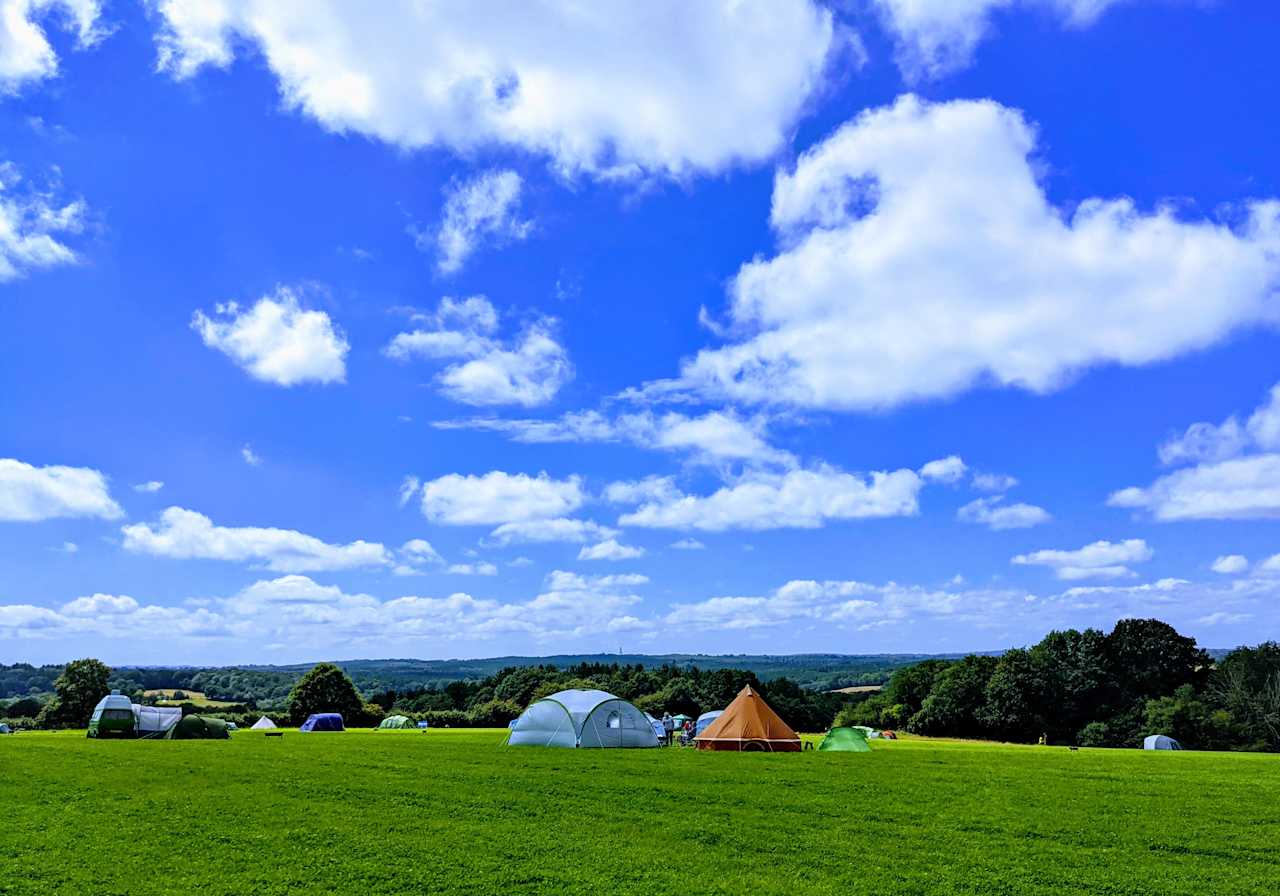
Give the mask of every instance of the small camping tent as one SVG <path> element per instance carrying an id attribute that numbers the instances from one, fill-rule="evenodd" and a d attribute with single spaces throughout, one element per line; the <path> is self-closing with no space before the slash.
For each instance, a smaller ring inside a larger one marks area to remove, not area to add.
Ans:
<path id="1" fill-rule="evenodd" d="M 299 728 L 300 732 L 339 732 L 345 730 L 342 715 L 335 713 L 314 713 L 309 716 Z"/>
<path id="2" fill-rule="evenodd" d="M 90 738 L 123 737 L 131 738 L 136 736 L 136 722 L 130 698 L 113 690 L 109 695 L 103 697 L 95 707 L 90 719 L 86 736 Z"/>
<path id="3" fill-rule="evenodd" d="M 228 739 L 230 735 L 227 723 L 220 719 L 208 716 L 188 715 L 169 728 L 163 736 L 167 739 Z"/>
<path id="4" fill-rule="evenodd" d="M 412 722 L 408 717 L 401 715 L 394 715 L 386 718 L 378 725 L 376 730 L 389 730 L 410 729 L 414 727 Z"/>
<path id="5" fill-rule="evenodd" d="M 592 748 L 646 748 L 659 746 L 653 727 L 645 715 L 630 703 L 602 690 L 575 690 L 557 692 L 530 705 L 517 720 L 508 740 L 508 745 L 520 745 Z"/>
<path id="6" fill-rule="evenodd" d="M 818 746 L 818 751 L 837 752 L 870 752 L 871 749 L 860 729 L 855 727 L 835 727 L 829 731 Z"/>
<path id="7" fill-rule="evenodd" d="M 0 735 L 7 735 L 13 733 L 9 725 L 5 723 L 0 723 Z"/>
<path id="8" fill-rule="evenodd" d="M 723 714 L 724 710 L 715 710 L 702 713 L 697 719 L 695 725 L 695 736 L 701 734 L 717 719 Z"/>
<path id="9" fill-rule="evenodd" d="M 694 739 L 698 749 L 711 750 L 798 752 L 802 749 L 801 739 L 767 704 L 753 688 L 746 686 L 716 720 Z"/>
<path id="10" fill-rule="evenodd" d="M 1182 750 L 1181 744 L 1177 740 L 1161 734 L 1147 736 L 1144 740 L 1143 745 L 1143 750 Z"/>
<path id="11" fill-rule="evenodd" d="M 430 728 L 430 724 L 428 720 L 424 720 L 417 722 L 416 727 L 422 730 L 426 730 Z"/>
<path id="12" fill-rule="evenodd" d="M 277 728 L 276 724 L 269 718 L 264 716 L 252 725 L 250 730 L 269 730 Z"/>

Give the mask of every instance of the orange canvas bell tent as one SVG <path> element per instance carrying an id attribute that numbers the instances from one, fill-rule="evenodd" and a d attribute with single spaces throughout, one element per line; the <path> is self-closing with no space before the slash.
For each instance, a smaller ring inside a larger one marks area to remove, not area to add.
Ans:
<path id="1" fill-rule="evenodd" d="M 773 711 L 759 694 L 747 685 L 724 711 L 722 715 L 694 739 L 699 750 L 718 750 L 784 752 L 799 752 L 802 748 L 800 737 Z"/>

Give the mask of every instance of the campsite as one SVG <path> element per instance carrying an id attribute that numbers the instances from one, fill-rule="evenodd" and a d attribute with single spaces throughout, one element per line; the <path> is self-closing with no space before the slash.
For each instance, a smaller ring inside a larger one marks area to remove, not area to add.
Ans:
<path id="1" fill-rule="evenodd" d="M 302 735 L 291 729 L 275 739 L 241 729 L 228 741 L 92 741 L 79 732 L 27 732 L 0 741 L 0 798 L 6 821 L 0 828 L 0 892 L 11 894 L 166 892 L 242 893 L 339 892 L 559 893 L 598 891 L 604 881 L 610 893 L 836 894 L 1097 893 L 1169 896 L 1274 892 L 1280 885 L 1280 767 L 1272 755 L 1051 748 L 916 738 L 874 742 L 870 753 L 735 753 L 686 749 L 588 750 L 505 748 L 506 730 L 358 731 Z M 158 860 L 177 841 L 192 859 Z"/>

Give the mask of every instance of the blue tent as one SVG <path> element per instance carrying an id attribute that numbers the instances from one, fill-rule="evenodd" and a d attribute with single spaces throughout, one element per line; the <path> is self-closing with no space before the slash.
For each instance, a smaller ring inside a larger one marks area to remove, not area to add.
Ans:
<path id="1" fill-rule="evenodd" d="M 723 714 L 723 710 L 716 710 L 702 713 L 697 719 L 695 726 L 695 736 L 700 735 L 717 719 Z"/>
<path id="2" fill-rule="evenodd" d="M 322 732 L 345 731 L 342 715 L 335 713 L 314 713 L 299 727 L 301 732 Z"/>
<path id="3" fill-rule="evenodd" d="M 429 721 L 424 720 L 417 722 L 417 728 L 422 729 L 429 729 L 430 725 Z"/>
<path id="4" fill-rule="evenodd" d="M 1143 750 L 1181 750 L 1182 748 L 1178 741 L 1165 735 L 1150 735 L 1145 738 L 1143 744 Z"/>

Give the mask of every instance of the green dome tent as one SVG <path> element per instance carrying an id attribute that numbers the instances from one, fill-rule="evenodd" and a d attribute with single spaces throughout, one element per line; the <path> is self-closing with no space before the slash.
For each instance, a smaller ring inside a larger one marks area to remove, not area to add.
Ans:
<path id="1" fill-rule="evenodd" d="M 817 750 L 821 751 L 858 752 L 870 752 L 871 750 L 864 734 L 858 728 L 844 727 L 837 727 L 830 730 L 821 742 Z"/>
<path id="2" fill-rule="evenodd" d="M 394 715 L 386 718 L 377 726 L 377 730 L 414 729 L 414 724 L 408 717 L 401 715 Z"/>
<path id="3" fill-rule="evenodd" d="M 230 733 L 227 724 L 223 720 L 211 717 L 195 715 L 188 715 L 175 724 L 165 735 L 167 739 L 229 739 Z"/>

